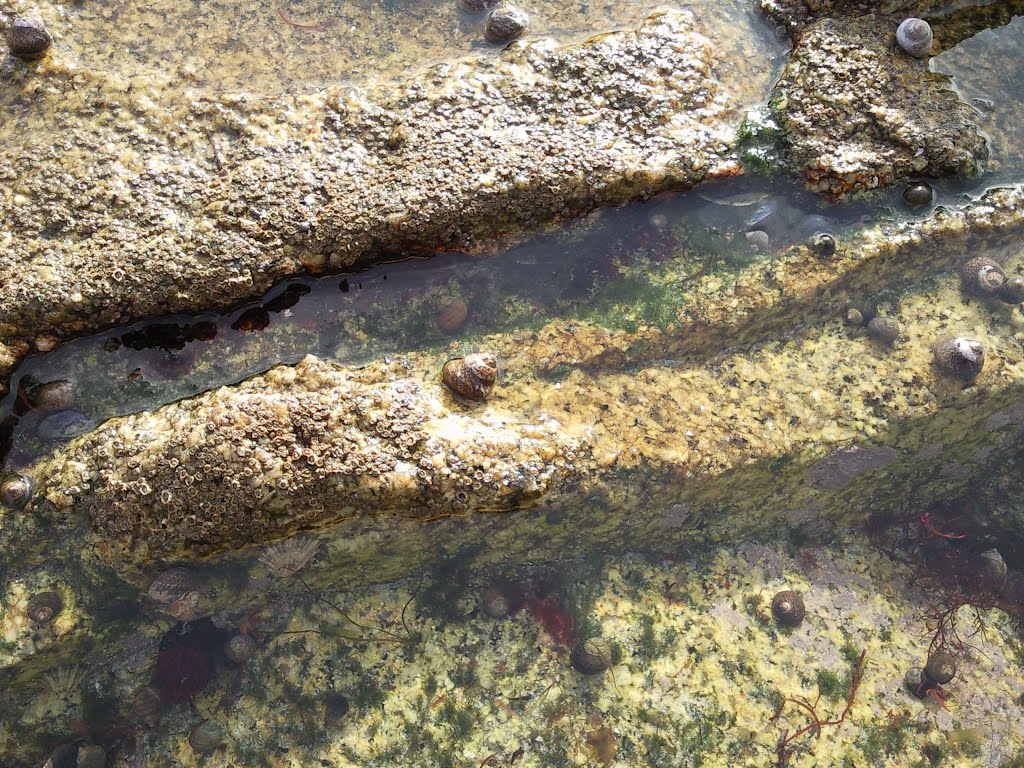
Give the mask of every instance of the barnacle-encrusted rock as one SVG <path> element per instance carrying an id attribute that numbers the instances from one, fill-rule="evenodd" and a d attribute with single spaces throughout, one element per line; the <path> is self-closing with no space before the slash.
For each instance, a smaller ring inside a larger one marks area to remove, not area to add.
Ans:
<path id="1" fill-rule="evenodd" d="M 809 188 L 833 197 L 890 185 L 911 175 L 943 176 L 976 174 L 988 159 L 987 145 L 975 125 L 971 107 L 962 102 L 943 76 L 930 72 L 911 57 L 892 55 L 892 22 L 883 18 L 862 18 L 822 18 L 802 28 L 796 38 L 793 54 L 778 84 L 772 101 L 792 167 L 803 176 Z"/>
<path id="2" fill-rule="evenodd" d="M 501 53 L 431 68 L 400 83 L 330 89 L 297 97 L 196 100 L 137 118 L 138 132 L 125 136 L 120 122 L 88 123 L 75 114 L 47 116 L 47 127 L 62 143 L 68 131 L 83 148 L 84 162 L 62 163 L 50 144 L 10 142 L 11 150 L 0 150 L 0 167 L 19 183 L 17 195 L 0 196 L 0 221 L 14 222 L 19 235 L 6 240 L 0 230 L 0 338 L 97 329 L 125 320 L 177 311 L 204 311 L 259 295 L 287 274 L 362 266 L 382 257 L 382 247 L 464 250 L 483 239 L 593 208 L 741 172 L 730 148 L 738 121 L 728 95 L 712 75 L 713 45 L 695 31 L 691 14 L 671 10 L 651 17 L 638 30 L 606 34 L 577 45 L 557 47 L 550 42 L 514 44 Z M 221 133 L 230 117 L 237 122 L 227 158 L 208 138 Z M 127 172 L 122 143 L 138 147 L 148 160 Z M 202 140 L 190 147 L 176 135 L 181 125 L 195 125 Z M 398 125 L 408 136 L 400 145 L 390 139 Z M 133 178 L 131 195 L 122 192 L 124 172 Z M 210 161 L 210 153 L 231 166 L 230 174 Z M 62 244 L 74 242 L 73 262 Z"/>
<path id="3" fill-rule="evenodd" d="M 319 526 L 358 514 L 421 510 L 441 512 L 512 508 L 543 496 L 554 484 L 567 482 L 575 473 L 573 459 L 586 455 L 582 441 L 564 433 L 554 420 L 528 425 L 500 416 L 453 414 L 444 403 L 440 382 L 429 386 L 390 374 L 381 384 L 382 369 L 372 366 L 359 372 L 343 369 L 310 357 L 294 367 L 281 367 L 234 388 L 225 388 L 148 413 L 112 420 L 70 445 L 55 461 L 37 509 L 54 515 L 87 514 L 97 535 L 99 552 L 113 563 L 144 557 L 156 559 L 213 552 L 244 543 L 261 543 L 301 527 Z M 156 581 L 149 594 L 162 606 L 196 590 L 166 576 L 186 569 L 174 568 Z M 167 580 L 170 588 L 153 589 Z"/>

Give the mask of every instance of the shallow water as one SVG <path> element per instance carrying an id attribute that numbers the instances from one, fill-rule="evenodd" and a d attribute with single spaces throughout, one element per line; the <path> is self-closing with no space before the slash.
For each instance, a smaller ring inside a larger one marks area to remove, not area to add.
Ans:
<path id="1" fill-rule="evenodd" d="M 307 765 L 387 766 L 1012 765 L 1023 756 L 1024 642 L 1013 620 L 1024 614 L 1020 538 L 986 527 L 1020 500 L 1020 436 L 1010 428 L 999 450 L 987 447 L 934 471 L 927 462 L 946 436 L 941 412 L 921 427 L 921 489 L 938 474 L 980 473 L 964 497 L 939 499 L 931 516 L 893 515 L 840 535 L 814 505 L 788 512 L 790 525 L 761 531 L 723 502 L 707 522 L 674 498 L 688 478 L 645 475 L 644 460 L 616 486 L 627 499 L 595 495 L 578 509 L 548 508 L 433 522 L 402 520 L 307 533 L 288 542 L 194 564 L 198 606 L 181 625 L 145 588 L 157 569 L 130 585 L 66 541 L 83 532 L 40 530 L 0 565 L 3 654 L 36 656 L 39 668 L 7 677 L 0 738 L 10 740 L 21 723 L 48 734 L 33 750 L 36 765 L 62 741 L 81 756 L 86 744 L 103 743 L 115 765 Z M 887 439 L 886 400 L 942 397 L 942 386 L 910 386 L 937 325 L 1021 344 L 1022 311 L 959 295 L 953 269 L 881 264 L 875 282 L 850 270 L 851 296 L 841 280 L 794 314 L 766 312 L 695 352 L 684 343 L 706 301 L 772 287 L 741 284 L 746 270 L 792 269 L 793 251 L 824 231 L 844 245 L 875 226 L 889 233 L 975 199 L 989 186 L 1021 180 L 1019 99 L 995 99 L 982 51 L 997 45 L 1019 64 L 1019 20 L 977 35 L 933 61 L 983 113 L 996 163 L 983 179 L 935 184 L 935 203 L 911 211 L 896 188 L 841 207 L 826 205 L 784 181 L 749 178 L 607 210 L 474 254 L 447 253 L 399 261 L 350 275 L 291 280 L 232 313 L 166 317 L 70 342 L 20 365 L 0 406 L 2 468 L 19 469 L 59 447 L 54 417 L 91 424 L 186 398 L 313 354 L 349 366 L 425 352 L 454 356 L 552 324 L 591 326 L 623 341 L 568 364 L 540 365 L 545 386 L 601 387 L 598 373 L 638 378 L 616 394 L 648 439 L 657 429 L 657 399 L 646 365 L 686 380 L 706 366 L 729 384 L 708 393 L 719 410 L 761 388 L 792 392 L 787 411 L 765 410 L 756 423 L 814 418 L 803 403 L 835 397 L 835 411 L 818 426 L 827 447 L 848 436 Z M 134 6 L 92 2 L 66 9 L 65 24 L 95 44 L 71 50 L 81 66 L 143 79 L 158 70 L 195 88 L 295 89 L 480 48 L 479 25 L 447 6 L 311 4 Z M 634 22 L 646 5 L 529 6 L 538 31 L 578 35 Z M 935 642 L 955 649 L 962 666 L 954 683 L 917 698 L 902 682 L 907 669 L 924 664 Z M 867 298 L 905 325 L 896 347 L 871 342 L 864 329 L 846 327 L 834 308 Z M 27 599 L 45 589 L 60 589 L 66 607 L 52 627 L 29 625 Z M 1005 590 L 978 585 L 981 552 L 996 545 L 1011 564 Z M 802 592 L 809 615 L 794 629 L 772 614 L 771 598 L 783 588 Z M 737 416 L 730 444 L 703 445 L 701 435 L 667 435 L 695 452 L 724 456 L 748 438 L 747 423 Z M 40 383 L 72 381 L 75 395 L 54 414 L 31 407 Z M 164 699 L 162 722 L 136 722 L 136 688 L 150 682 Z M 1024 251 L 1015 242 L 978 246 L 1017 273 L 1024 271 Z M 596 637 L 607 641 L 608 663 L 581 661 L 580 644 Z M 203 720 L 219 728 L 207 757 L 190 736 Z M 254 641 L 250 657 L 230 659 L 223 644 L 237 635 Z M 990 431 L 1019 425 L 1012 408 L 987 417 Z M 959 624 L 936 624 L 936 610 L 958 600 Z M 762 513 L 774 522 L 787 501 L 777 489 Z M 646 537 L 654 553 L 624 554 L 621 543 Z M 960 263 L 955 244 L 936 248 L 935 262 Z M 756 470 L 788 477 L 785 457 Z M 729 5 L 717 18 L 736 13 L 748 30 L 756 17 Z M 81 636 L 119 640 L 95 653 Z M 961 399 L 965 411 L 984 398 L 984 386 Z M 1013 368 L 990 387 L 1015 389 Z M 51 536 L 63 543 L 39 555 L 37 543 Z M 70 657 L 59 649 L 64 636 L 78 638 Z M 1009 91 L 1018 92 L 1019 70 L 1008 69 Z M 990 368 L 1014 351 L 994 349 Z M 860 485 L 865 507 L 877 489 Z"/>

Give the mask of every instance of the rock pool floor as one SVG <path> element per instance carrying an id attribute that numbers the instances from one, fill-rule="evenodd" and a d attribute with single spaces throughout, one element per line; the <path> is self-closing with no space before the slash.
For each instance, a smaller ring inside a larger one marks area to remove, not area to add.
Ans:
<path id="1" fill-rule="evenodd" d="M 137 743 L 136 765 L 195 765 L 198 758 L 188 743 L 189 730 L 205 719 L 223 728 L 223 741 L 203 766 L 257 765 L 416 766 L 776 766 L 780 733 L 794 734 L 811 723 L 806 710 L 790 701 L 773 720 L 787 696 L 809 699 L 823 721 L 841 717 L 860 653 L 866 653 L 854 702 L 842 723 L 791 740 L 787 766 L 1008 766 L 1024 759 L 1024 644 L 1017 628 L 1000 611 L 983 612 L 985 632 L 971 637 L 957 676 L 944 690 L 945 700 L 913 698 L 902 685 L 907 669 L 924 664 L 932 632 L 926 619 L 929 599 L 910 584 L 913 574 L 856 533 L 826 546 L 745 543 L 706 552 L 686 562 L 651 561 L 635 556 L 563 564 L 526 576 L 532 602 L 506 618 L 490 618 L 480 605 L 487 578 L 462 579 L 456 571 L 412 583 L 301 603 L 280 600 L 261 615 L 259 651 L 242 669 L 222 671 L 198 698 L 173 710 Z M 567 646 L 557 638 L 596 633 L 614 642 L 614 666 L 604 673 L 585 677 L 573 668 Z M 771 597 L 782 588 L 802 591 L 808 616 L 797 629 L 779 629 L 770 616 Z M 965 609 L 960 626 L 974 627 L 974 616 Z"/>

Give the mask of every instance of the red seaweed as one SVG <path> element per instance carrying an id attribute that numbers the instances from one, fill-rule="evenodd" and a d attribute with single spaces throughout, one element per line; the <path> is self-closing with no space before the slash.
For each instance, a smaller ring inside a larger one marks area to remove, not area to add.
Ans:
<path id="1" fill-rule="evenodd" d="M 180 623 L 171 628 L 161 639 L 153 677 L 153 683 L 165 703 L 174 704 L 186 702 L 205 688 L 212 678 L 222 653 L 223 645 L 230 633 L 217 627 L 207 618 L 188 623 Z"/>
<path id="2" fill-rule="evenodd" d="M 542 598 L 532 598 L 526 601 L 526 607 L 555 641 L 567 647 L 573 646 L 576 641 L 576 630 L 572 617 L 555 597 L 549 596 Z"/>

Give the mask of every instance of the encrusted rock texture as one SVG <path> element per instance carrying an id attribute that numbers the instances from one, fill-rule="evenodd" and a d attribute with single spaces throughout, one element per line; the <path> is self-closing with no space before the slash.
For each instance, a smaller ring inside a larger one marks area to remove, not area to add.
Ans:
<path id="1" fill-rule="evenodd" d="M 434 66 L 398 85 L 330 89 L 311 95 L 267 101 L 242 96 L 197 99 L 168 113 L 128 97 L 125 83 L 113 79 L 82 108 L 55 114 L 45 133 L 32 128 L 45 121 L 33 112 L 33 92 L 48 85 L 20 70 L 6 70 L 6 88 L 16 90 L 23 141 L 0 155 L 0 285 L 0 337 L 13 346 L 6 355 L 25 352 L 23 337 L 46 349 L 59 336 L 162 313 L 223 307 L 260 293 L 281 277 L 305 270 L 353 268 L 402 249 L 470 248 L 479 240 L 592 208 L 740 172 L 729 148 L 734 135 L 723 95 L 711 77 L 712 45 L 693 31 L 689 13 L 667 12 L 651 18 L 638 30 L 602 36 L 580 45 L 560 48 L 549 42 L 514 44 L 498 58 Z"/>
<path id="2" fill-rule="evenodd" d="M 926 63 L 905 55 L 894 46 L 895 21 L 883 18 L 822 18 L 800 29 L 795 37 L 793 53 L 776 88 L 771 104 L 779 122 L 790 163 L 812 190 L 838 198 L 850 192 L 888 186 L 911 175 L 971 177 L 982 172 L 989 150 L 975 123 L 972 108 L 962 102 L 947 78 L 929 71 Z"/>
<path id="3" fill-rule="evenodd" d="M 489 414 L 484 419 L 446 407 L 440 387 L 428 387 L 376 365 L 353 373 L 310 357 L 295 367 L 281 367 L 234 388 L 225 388 L 148 413 L 111 421 L 92 432 L 54 472 L 44 506 L 53 505 L 58 516 L 78 499 L 82 502 L 73 512 L 90 516 L 100 552 L 112 559 L 158 560 L 182 553 L 182 544 L 197 555 L 279 537 L 304 526 L 320 525 L 355 515 L 382 516 L 389 512 L 425 518 L 461 512 L 510 509 L 546 494 L 553 483 L 565 489 L 587 454 L 586 445 L 563 434 L 554 420 L 511 425 L 514 415 Z"/>

